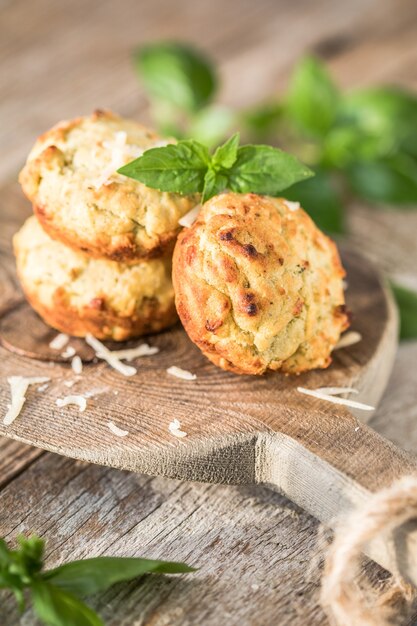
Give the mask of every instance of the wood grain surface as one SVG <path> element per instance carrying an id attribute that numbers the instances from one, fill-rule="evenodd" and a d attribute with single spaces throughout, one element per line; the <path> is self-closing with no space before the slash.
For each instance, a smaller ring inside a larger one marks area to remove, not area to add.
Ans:
<path id="1" fill-rule="evenodd" d="M 2 151 L 0 178 L 5 182 L 17 172 L 36 135 L 61 118 L 88 112 L 98 106 L 110 106 L 123 114 L 146 120 L 144 96 L 134 77 L 129 60 L 130 50 L 139 42 L 165 37 L 186 38 L 198 43 L 219 61 L 224 85 L 221 98 L 227 103 L 242 107 L 285 86 L 293 61 L 307 50 L 315 51 L 327 60 L 342 86 L 349 87 L 383 80 L 416 87 L 416 4 L 410 0 L 358 0 L 348 3 L 321 0 L 317 2 L 233 1 L 228 3 L 157 0 L 147 3 L 88 0 L 54 4 L 51 0 L 16 0 L 0 4 L 0 57 L 3 62 L 0 77 L 0 143 Z M 18 530 L 38 532 L 49 540 L 48 560 L 51 565 L 74 557 L 105 553 L 134 554 L 187 559 L 202 569 L 195 575 L 169 581 L 151 579 L 117 587 L 94 602 L 109 624 L 150 624 L 154 626 L 188 624 L 326 624 L 316 598 L 321 570 L 315 566 L 317 522 L 280 496 L 262 488 L 189 484 L 161 478 L 154 479 L 77 462 L 5 441 L 0 445 L 3 488 L 0 492 L 0 532 L 11 539 Z M 356 242 L 385 268 L 409 282 L 415 281 L 416 251 L 413 235 L 417 227 L 416 214 L 381 214 L 358 206 L 349 214 Z M 411 452 L 417 451 L 417 345 L 410 342 L 400 347 L 392 379 L 372 425 Z M 0 289 L 12 305 L 17 296 L 9 270 L 2 258 Z M 8 185 L 4 196 L 10 200 L 0 209 L 21 222 L 13 203 L 17 191 Z M 2 623 L 15 626 L 19 619 L 10 602 L 3 610 Z M 375 565 L 370 569 L 376 584 L 386 575 Z M 0 241 L 9 241 L 11 228 L 0 231 Z M 22 624 L 35 624 L 29 611 L 22 617 Z"/>

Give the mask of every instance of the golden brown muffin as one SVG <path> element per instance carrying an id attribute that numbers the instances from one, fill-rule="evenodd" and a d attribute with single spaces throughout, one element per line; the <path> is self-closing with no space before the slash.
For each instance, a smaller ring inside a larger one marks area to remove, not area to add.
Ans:
<path id="1" fill-rule="evenodd" d="M 43 231 L 36 217 L 32 216 L 25 223 L 21 229 L 14 237 L 14 248 L 17 261 L 18 274 L 27 299 L 33 307 L 48 324 L 61 331 L 76 336 L 85 336 L 88 332 L 101 339 L 123 340 L 160 331 L 174 324 L 177 320 L 171 276 L 171 250 L 163 257 L 133 264 L 127 264 L 101 259 L 96 259 L 75 251 L 52 239 Z"/>
<path id="2" fill-rule="evenodd" d="M 154 133 L 136 122 L 123 119 L 110 112 L 97 112 L 90 116 L 62 122 L 38 138 L 19 177 L 20 182 L 26 195 L 33 204 L 35 213 L 50 236 L 77 250 L 86 252 L 96 257 L 128 262 L 161 255 L 179 232 L 178 220 L 194 206 L 194 198 L 157 191 L 115 172 L 118 168 L 136 158 L 149 148 L 168 144 Z"/>
<path id="3" fill-rule="evenodd" d="M 331 361 L 330 354 L 341 333 L 348 325 L 342 280 L 344 273 L 335 244 L 319 230 L 305 212 L 285 200 L 249 194 L 224 193 L 213 198 L 204 205 L 196 222 L 180 234 L 174 251 L 173 274 L 177 311 L 189 336 L 212 362 L 221 367 L 242 374 L 261 374 L 267 370 L 281 370 L 286 373 L 298 373 L 315 368 L 326 368 Z"/>

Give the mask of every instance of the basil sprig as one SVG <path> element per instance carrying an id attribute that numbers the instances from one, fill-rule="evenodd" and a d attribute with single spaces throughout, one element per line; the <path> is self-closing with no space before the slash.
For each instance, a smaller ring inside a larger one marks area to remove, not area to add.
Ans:
<path id="1" fill-rule="evenodd" d="M 142 156 L 119 169 L 119 173 L 141 182 L 150 187 L 163 191 L 185 194 L 202 193 L 202 203 L 226 189 L 242 193 L 250 192 L 275 196 L 294 183 L 311 177 L 313 173 L 308 167 L 299 162 L 297 158 L 281 150 L 265 145 L 253 145 L 239 146 L 239 133 L 236 133 L 211 155 L 206 146 L 192 139 L 179 141 L 178 143 L 148 150 Z"/>
<path id="2" fill-rule="evenodd" d="M 48 626 L 104 626 L 101 618 L 79 598 L 104 591 L 117 582 L 130 580 L 147 573 L 175 574 L 192 572 L 194 569 L 183 563 L 135 558 L 109 557 L 100 557 L 70 562 L 50 570 L 43 570 L 44 541 L 36 536 L 27 538 L 20 534 L 17 539 L 18 546 L 17 550 L 11 550 L 3 539 L 0 539 L 0 589 L 11 590 L 15 595 L 20 611 L 25 610 L 25 592 L 29 591 L 35 613 L 40 620 Z"/>

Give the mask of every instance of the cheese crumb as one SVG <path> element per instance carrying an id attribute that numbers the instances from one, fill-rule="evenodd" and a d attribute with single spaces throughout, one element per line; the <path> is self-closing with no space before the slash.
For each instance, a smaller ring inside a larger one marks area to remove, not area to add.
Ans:
<path id="1" fill-rule="evenodd" d="M 127 134 L 124 130 L 115 132 L 113 142 L 103 142 L 103 146 L 110 152 L 110 163 L 102 172 L 100 176 L 92 182 L 94 188 L 99 189 L 104 185 L 108 185 L 111 181 L 111 177 L 117 173 L 117 170 L 125 164 L 126 160 L 133 160 L 143 155 L 146 150 L 138 146 L 127 143 Z M 165 140 L 161 140 L 156 142 L 147 149 L 166 146 L 169 142 Z"/>
<path id="2" fill-rule="evenodd" d="M 338 342 L 332 350 L 336 350 L 354 345 L 362 340 L 362 336 L 359 332 L 355 331 L 350 331 L 341 336 Z"/>
<path id="3" fill-rule="evenodd" d="M 120 428 L 115 424 L 111 421 L 110 420 L 107 424 L 107 425 L 110 431 L 114 434 L 119 437 L 124 437 L 128 435 L 129 435 L 129 431 L 124 430 Z"/>
<path id="4" fill-rule="evenodd" d="M 59 397 L 56 401 L 56 404 L 60 409 L 69 405 L 74 405 L 78 406 L 80 412 L 84 412 L 87 405 L 87 401 L 85 397 L 78 395 L 70 395 L 60 399 Z"/>
<path id="5" fill-rule="evenodd" d="M 290 211 L 295 211 L 299 209 L 300 209 L 300 203 L 287 200 L 284 200 L 284 202 L 287 207 Z"/>
<path id="6" fill-rule="evenodd" d="M 82 373 L 83 367 L 82 361 L 80 357 L 77 355 L 72 358 L 71 365 L 71 367 L 75 374 L 79 375 Z"/>
<path id="7" fill-rule="evenodd" d="M 22 409 L 26 399 L 26 393 L 29 386 L 33 384 L 39 384 L 48 382 L 52 379 L 48 377 L 34 377 L 13 376 L 6 378 L 11 388 L 11 403 L 8 404 L 8 409 L 3 420 L 3 425 L 10 425 L 19 415 Z"/>
<path id="8" fill-rule="evenodd" d="M 54 350 L 61 350 L 65 347 L 69 340 L 69 335 L 63 333 L 59 333 L 61 334 L 56 335 L 54 339 L 49 343 L 49 347 Z"/>
<path id="9" fill-rule="evenodd" d="M 117 356 L 116 356 L 97 339 L 90 334 L 86 334 L 85 340 L 94 350 L 97 357 L 101 359 L 106 361 L 109 365 L 119 372 L 125 376 L 134 376 L 137 372 L 136 368 L 122 363 Z"/>
<path id="10" fill-rule="evenodd" d="M 351 387 L 321 387 L 319 392 L 329 395 L 339 395 L 345 393 L 352 393 L 356 394 L 360 392 L 356 389 Z"/>
<path id="11" fill-rule="evenodd" d="M 178 438 L 183 438 L 187 436 L 186 432 L 181 430 L 181 424 L 179 420 L 175 419 L 168 425 L 168 429 L 170 433 L 174 436 Z"/>
<path id="12" fill-rule="evenodd" d="M 111 354 L 118 359 L 121 360 L 121 359 L 129 361 L 129 362 L 136 358 L 146 356 L 150 356 L 158 353 L 160 348 L 150 346 L 145 343 L 141 344 L 134 348 L 119 350 L 115 350 L 111 351 Z"/>
<path id="13" fill-rule="evenodd" d="M 185 380 L 191 381 L 196 379 L 197 375 L 176 366 L 171 366 L 166 370 L 169 375 Z"/>
<path id="14" fill-rule="evenodd" d="M 353 408 L 370 411 L 375 410 L 375 407 L 365 404 L 347 399 L 336 397 L 335 392 L 333 392 L 333 395 L 328 393 L 322 392 L 327 388 L 319 388 L 314 390 L 301 387 L 297 387 L 297 391 L 303 394 L 308 395 L 323 400 L 331 402 L 335 404 L 344 405 Z M 339 388 L 343 391 L 339 391 L 338 393 L 343 393 L 345 388 Z"/>
<path id="15" fill-rule="evenodd" d="M 193 224 L 196 220 L 198 216 L 201 209 L 201 205 L 198 204 L 178 220 L 179 225 L 180 225 L 187 228 L 192 226 Z"/>
<path id="16" fill-rule="evenodd" d="M 65 351 L 62 352 L 61 355 L 64 358 L 69 358 L 73 357 L 76 353 L 76 351 L 74 347 L 70 346 L 68 346 Z"/>
<path id="17" fill-rule="evenodd" d="M 82 378 L 79 376 L 78 375 L 75 379 L 67 380 L 63 382 L 64 385 L 69 388 L 71 388 Z"/>

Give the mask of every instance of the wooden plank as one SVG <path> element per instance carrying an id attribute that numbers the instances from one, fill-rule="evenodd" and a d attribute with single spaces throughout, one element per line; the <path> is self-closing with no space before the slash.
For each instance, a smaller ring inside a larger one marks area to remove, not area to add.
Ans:
<path id="1" fill-rule="evenodd" d="M 12 539 L 18 531 L 39 533 L 47 538 L 47 563 L 52 567 L 69 559 L 102 554 L 125 555 L 145 555 L 152 558 L 184 559 L 201 569 L 194 575 L 173 579 L 146 578 L 127 585 L 119 585 L 93 602 L 109 626 L 147 625 L 151 626 L 194 624 L 214 626 L 220 623 L 262 625 L 273 623 L 288 624 L 325 624 L 324 616 L 317 602 L 319 570 L 310 566 L 317 551 L 315 536 L 317 524 L 283 497 L 261 487 L 214 486 L 143 477 L 94 466 L 85 466 L 63 458 L 47 455 L 30 467 L 28 471 L 0 493 L 0 534 Z M 18 618 L 11 599 L 3 605 L 4 626 L 15 626 Z M 22 621 L 30 620 L 30 615 L 25 614 Z M 20 495 L 30 493 L 29 499 Z"/>
<path id="2" fill-rule="evenodd" d="M 9 439 L 0 438 L 0 490 L 17 476 L 21 474 L 38 458 L 45 452 L 37 448 L 31 447 Z"/>

